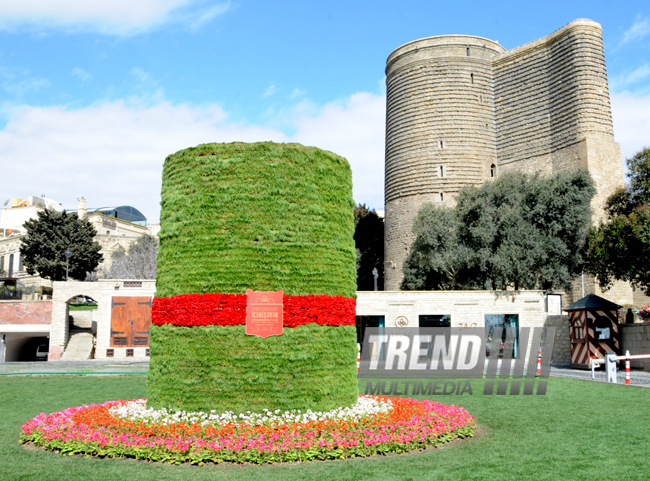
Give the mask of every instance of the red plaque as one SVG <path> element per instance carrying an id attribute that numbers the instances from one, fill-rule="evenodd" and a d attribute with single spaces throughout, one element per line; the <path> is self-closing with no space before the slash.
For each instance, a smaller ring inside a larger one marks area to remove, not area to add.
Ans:
<path id="1" fill-rule="evenodd" d="M 255 292 L 249 289 L 246 291 L 247 297 L 246 322 L 246 334 L 260 336 L 264 338 L 274 335 L 281 335 L 283 332 L 283 291 L 273 292 Z"/>

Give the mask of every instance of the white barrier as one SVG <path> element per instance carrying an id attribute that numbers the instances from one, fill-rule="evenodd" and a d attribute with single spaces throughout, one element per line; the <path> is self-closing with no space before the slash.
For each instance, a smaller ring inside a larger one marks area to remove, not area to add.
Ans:
<path id="1" fill-rule="evenodd" d="M 650 359 L 650 354 L 646 354 L 630 355 L 629 350 L 627 350 L 625 355 L 617 356 L 610 356 L 617 361 L 624 360 L 626 361 L 626 384 L 629 385 L 631 384 L 630 379 L 630 361 L 638 359 Z M 592 374 L 592 380 L 595 380 L 595 367 L 600 364 L 605 363 L 606 359 L 591 359 L 590 362 Z M 616 376 L 614 376 L 614 382 L 616 382 Z"/>
<path id="2" fill-rule="evenodd" d="M 361 347 L 359 342 L 357 345 L 358 346 L 357 363 L 357 370 L 359 373 L 360 368 L 361 354 Z"/>

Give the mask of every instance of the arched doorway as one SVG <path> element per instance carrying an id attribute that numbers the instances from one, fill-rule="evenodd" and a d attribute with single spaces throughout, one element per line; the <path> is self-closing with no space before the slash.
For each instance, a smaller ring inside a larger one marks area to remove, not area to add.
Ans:
<path id="1" fill-rule="evenodd" d="M 98 309 L 98 303 L 92 296 L 85 294 L 79 294 L 69 298 L 66 302 L 67 338 L 64 350 L 61 356 L 60 360 L 81 360 L 94 359 L 96 341 L 97 327 L 96 313 Z"/>

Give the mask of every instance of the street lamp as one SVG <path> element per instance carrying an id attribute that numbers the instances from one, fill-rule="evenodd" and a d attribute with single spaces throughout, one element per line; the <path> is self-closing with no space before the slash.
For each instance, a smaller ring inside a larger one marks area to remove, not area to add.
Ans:
<path id="1" fill-rule="evenodd" d="M 65 253 L 64 252 L 66 259 L 66 283 L 68 280 L 68 276 L 69 260 L 72 254 L 70 247 L 67 247 Z"/>
<path id="2" fill-rule="evenodd" d="M 372 274 L 374 278 L 374 291 L 377 291 L 378 289 L 377 283 L 378 277 L 378 272 L 376 267 L 372 269 Z"/>

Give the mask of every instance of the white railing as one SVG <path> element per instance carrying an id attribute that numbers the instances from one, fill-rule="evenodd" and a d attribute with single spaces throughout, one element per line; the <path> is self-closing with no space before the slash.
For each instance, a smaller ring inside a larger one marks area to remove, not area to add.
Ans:
<path id="1" fill-rule="evenodd" d="M 650 354 L 644 354 L 630 355 L 629 350 L 627 350 L 625 355 L 617 356 L 608 355 L 608 358 L 612 361 L 626 360 L 626 383 L 627 385 L 631 384 L 630 379 L 630 361 L 640 359 L 650 359 Z M 590 359 L 590 365 L 592 373 L 592 380 L 595 380 L 595 370 L 596 366 L 606 362 L 608 359 Z M 611 382 L 616 382 L 616 363 L 614 362 L 612 368 L 614 372 L 613 378 L 609 376 L 608 381 Z"/>

